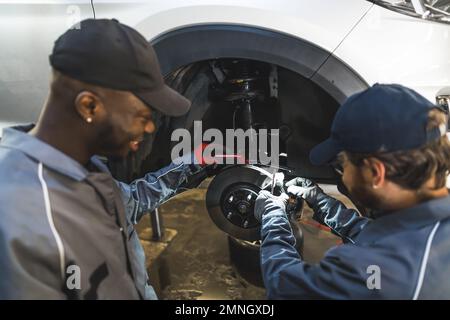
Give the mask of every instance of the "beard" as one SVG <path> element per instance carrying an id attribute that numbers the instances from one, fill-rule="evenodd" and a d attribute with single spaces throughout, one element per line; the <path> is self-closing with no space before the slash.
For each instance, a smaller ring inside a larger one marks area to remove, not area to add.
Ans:
<path id="1" fill-rule="evenodd" d="M 355 201 L 359 206 L 366 208 L 364 215 L 373 218 L 374 214 L 374 211 L 377 211 L 381 209 L 380 202 L 380 198 L 372 192 L 371 188 L 367 186 L 357 186 L 352 189 L 349 193 L 351 197 L 351 199 Z"/>
<path id="2" fill-rule="evenodd" d="M 132 139 L 131 135 L 128 135 L 124 138 L 118 138 L 114 126 L 110 125 L 103 125 L 99 130 L 97 137 L 98 144 L 101 146 L 101 155 L 108 157 L 110 160 L 119 161 L 125 159 L 130 152 L 129 144 Z"/>
<path id="3" fill-rule="evenodd" d="M 375 193 L 372 187 L 369 183 L 365 181 L 361 173 L 358 171 L 354 178 L 353 185 L 350 189 L 347 185 L 348 192 L 351 198 L 355 203 L 357 207 L 361 207 L 365 208 L 364 212 L 360 212 L 365 216 L 371 218 L 375 218 L 378 214 L 375 212 L 382 210 L 382 200 L 379 195 Z"/>

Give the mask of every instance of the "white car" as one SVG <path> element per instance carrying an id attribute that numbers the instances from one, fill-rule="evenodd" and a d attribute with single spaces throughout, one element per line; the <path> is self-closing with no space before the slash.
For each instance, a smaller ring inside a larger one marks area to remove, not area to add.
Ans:
<path id="1" fill-rule="evenodd" d="M 281 153 L 285 154 L 282 164 L 293 169 L 294 174 L 336 183 L 336 175 L 330 167 L 313 167 L 308 160 L 309 149 L 328 136 L 331 122 L 338 107 L 348 96 L 375 83 L 398 83 L 413 88 L 433 102 L 440 91 L 439 102 L 445 103 L 450 95 L 441 89 L 450 86 L 450 0 L 180 0 L 151 0 L 129 1 L 110 0 L 24 1 L 0 1 L 0 127 L 15 123 L 36 121 L 48 90 L 49 69 L 48 56 L 57 37 L 82 18 L 114 18 L 139 30 L 153 45 L 159 57 L 162 71 L 170 85 L 193 101 L 190 113 L 180 118 L 161 119 L 154 144 L 158 144 L 158 151 L 152 153 L 150 146 L 128 160 L 125 166 L 117 166 L 115 174 L 125 180 L 168 162 L 170 133 L 177 128 L 191 128 L 194 120 L 203 120 L 203 128 L 280 128 Z"/>

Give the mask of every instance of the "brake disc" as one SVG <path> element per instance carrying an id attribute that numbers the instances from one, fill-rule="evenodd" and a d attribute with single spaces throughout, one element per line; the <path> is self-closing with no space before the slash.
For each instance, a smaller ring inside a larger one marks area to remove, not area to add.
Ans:
<path id="1" fill-rule="evenodd" d="M 235 238 L 248 241 L 253 241 L 260 240 L 260 223 L 254 218 L 254 207 L 255 201 L 260 190 L 272 182 L 272 178 L 270 172 L 258 167 L 249 165 L 243 166 L 235 166 L 226 169 L 217 174 L 210 184 L 206 196 L 206 204 L 209 215 L 215 224 L 223 231 Z"/>

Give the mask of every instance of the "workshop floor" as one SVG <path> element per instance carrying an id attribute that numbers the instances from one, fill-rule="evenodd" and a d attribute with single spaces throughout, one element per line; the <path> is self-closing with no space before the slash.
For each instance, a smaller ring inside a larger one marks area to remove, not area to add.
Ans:
<path id="1" fill-rule="evenodd" d="M 227 235 L 218 229 L 210 219 L 205 206 L 206 183 L 200 188 L 185 192 L 165 203 L 160 209 L 166 233 L 162 242 L 156 242 L 148 241 L 151 236 L 150 222 L 146 217 L 137 227 L 146 253 L 150 279 L 160 299 L 232 299 L 265 299 L 265 289 L 251 284 L 240 275 L 236 269 L 230 262 Z M 305 260 L 312 263 L 320 260 L 326 250 L 340 242 L 338 238 L 322 228 L 317 223 L 311 219 L 311 212 L 309 208 L 305 211 L 302 221 L 304 236 L 304 252 Z M 337 191 L 333 188 L 327 191 L 336 195 Z M 349 201 L 338 196 L 345 201 Z"/>

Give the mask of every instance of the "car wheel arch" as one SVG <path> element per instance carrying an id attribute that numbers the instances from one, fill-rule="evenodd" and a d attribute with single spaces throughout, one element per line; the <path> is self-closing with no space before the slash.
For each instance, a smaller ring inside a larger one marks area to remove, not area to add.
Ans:
<path id="1" fill-rule="evenodd" d="M 314 82 L 334 98 L 338 103 L 342 103 L 347 97 L 356 92 L 366 89 L 369 85 L 359 74 L 343 61 L 328 51 L 312 43 L 288 34 L 253 26 L 218 24 L 205 24 L 201 25 L 183 27 L 163 33 L 151 41 L 159 59 L 162 73 L 166 75 L 183 66 L 205 60 L 225 58 L 237 58 L 255 60 L 277 65 L 295 72 Z"/>

